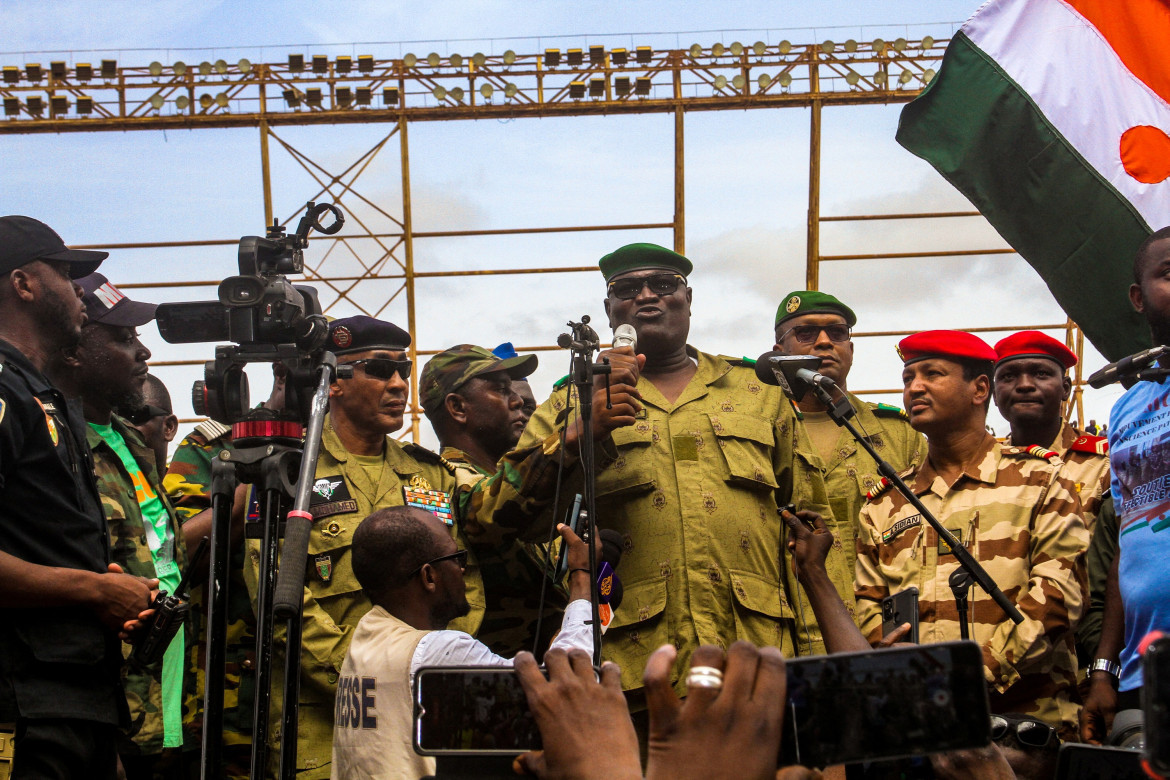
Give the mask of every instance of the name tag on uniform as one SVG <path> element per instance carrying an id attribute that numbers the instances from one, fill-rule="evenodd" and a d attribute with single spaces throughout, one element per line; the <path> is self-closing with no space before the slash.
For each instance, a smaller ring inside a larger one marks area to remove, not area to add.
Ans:
<path id="1" fill-rule="evenodd" d="M 406 506 L 417 508 L 432 513 L 441 519 L 449 526 L 453 525 L 454 519 L 449 496 L 441 491 L 407 486 L 403 488 L 404 498 Z"/>
<path id="2" fill-rule="evenodd" d="M 908 529 L 919 526 L 921 522 L 921 514 L 916 514 L 897 521 L 892 527 L 883 532 L 881 540 L 883 544 L 888 544 Z"/>
<path id="3" fill-rule="evenodd" d="M 358 511 L 358 504 L 352 497 L 342 476 L 338 474 L 316 479 L 311 489 L 309 510 L 315 521 L 332 515 L 351 513 Z"/>
<path id="4" fill-rule="evenodd" d="M 954 555 L 953 550 L 940 535 L 938 542 L 937 551 L 939 556 L 946 555 Z M 963 537 L 962 530 L 951 529 L 947 529 L 955 538 L 957 542 L 961 545 L 963 544 Z"/>

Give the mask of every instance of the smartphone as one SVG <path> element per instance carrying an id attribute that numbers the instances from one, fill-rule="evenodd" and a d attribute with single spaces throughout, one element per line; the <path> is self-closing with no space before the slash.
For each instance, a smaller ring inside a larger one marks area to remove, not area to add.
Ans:
<path id="1" fill-rule="evenodd" d="M 514 754 L 542 748 L 541 738 L 517 674 L 512 667 L 428 667 L 419 670 L 414 679 L 414 748 L 422 755 Z"/>
<path id="2" fill-rule="evenodd" d="M 575 495 L 573 503 L 566 514 L 565 523 L 576 535 L 581 536 L 580 522 L 582 511 L 583 496 L 579 493 Z M 562 582 L 567 572 L 567 545 L 562 543 L 559 546 L 559 550 L 553 582 Z"/>
<path id="3" fill-rule="evenodd" d="M 919 640 L 919 611 L 918 606 L 919 590 L 912 586 L 885 598 L 880 601 L 882 616 L 882 633 L 885 637 L 905 623 L 910 623 L 910 632 L 905 641 L 917 644 Z"/>
<path id="4" fill-rule="evenodd" d="M 1098 746 L 1076 743 L 1062 744 L 1059 750 L 1056 776 L 1057 780 L 1144 780 L 1145 776 L 1142 769 L 1142 752 L 1127 748 Z"/>
<path id="5" fill-rule="evenodd" d="M 781 746 L 781 765 L 799 764 L 814 767 L 926 755 L 930 753 L 984 746 L 990 742 L 990 713 L 980 647 L 972 641 L 956 641 L 855 653 L 797 658 L 788 661 L 788 703 Z"/>
<path id="6" fill-rule="evenodd" d="M 1154 632 L 1143 640 L 1141 658 L 1143 681 L 1141 692 L 1141 700 L 1144 719 L 1145 742 L 1142 755 L 1148 772 L 1153 776 L 1163 777 L 1170 776 L 1170 635 Z"/>

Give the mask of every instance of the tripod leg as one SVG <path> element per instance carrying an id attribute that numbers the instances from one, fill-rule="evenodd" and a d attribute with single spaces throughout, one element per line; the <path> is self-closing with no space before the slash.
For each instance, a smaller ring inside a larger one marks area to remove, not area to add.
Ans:
<path id="1" fill-rule="evenodd" d="M 226 656 L 228 590 L 228 570 L 230 550 L 230 526 L 234 487 L 236 482 L 233 466 L 218 460 L 213 464 L 211 553 L 207 586 L 207 651 L 204 682 L 205 686 L 201 780 L 212 780 L 223 776 L 222 765 L 224 685 Z"/>
<path id="2" fill-rule="evenodd" d="M 253 715 L 253 749 L 251 769 L 251 777 L 262 778 L 267 776 L 272 666 L 272 648 L 274 628 L 271 605 L 272 597 L 275 588 L 280 506 L 279 494 L 273 490 L 265 490 L 260 496 L 260 513 L 263 520 L 263 533 L 259 571 L 257 602 L 257 630 L 255 707 Z"/>

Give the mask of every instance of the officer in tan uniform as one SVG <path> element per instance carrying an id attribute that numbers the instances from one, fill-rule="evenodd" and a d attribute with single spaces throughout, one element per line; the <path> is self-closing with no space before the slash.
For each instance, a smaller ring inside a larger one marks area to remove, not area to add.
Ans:
<path id="1" fill-rule="evenodd" d="M 857 320 L 855 313 L 837 298 L 824 292 L 801 290 L 787 294 L 776 311 L 774 349 L 788 355 L 812 355 L 823 359 L 818 371 L 834 381 L 844 391 L 856 412 L 853 422 L 883 458 L 898 472 L 918 465 L 926 451 L 925 438 L 911 427 L 906 414 L 899 408 L 885 404 L 867 402 L 847 391 L 847 380 L 855 352 L 850 332 Z M 809 392 L 797 404 L 797 416 L 803 421 L 796 442 L 796 456 L 823 475 L 833 515 L 825 521 L 835 539 L 824 565 L 848 611 L 854 612 L 854 578 L 858 516 L 866 495 L 882 480 L 875 462 L 846 429 L 836 424 L 815 394 Z M 786 567 L 789 591 L 800 594 L 797 611 L 799 652 L 825 653 L 824 642 L 809 602 L 797 580 L 794 565 Z"/>
<path id="2" fill-rule="evenodd" d="M 508 453 L 503 462 L 508 465 L 487 479 L 472 470 L 456 468 L 433 453 L 413 443 L 401 444 L 388 435 L 403 426 L 411 365 L 406 355 L 410 334 L 392 324 L 361 315 L 332 321 L 327 346 L 341 363 L 354 366 L 354 377 L 333 382 L 310 503 L 313 522 L 307 556 L 298 734 L 298 777 L 309 780 L 329 777 L 336 684 L 356 625 L 372 606 L 353 572 L 350 549 L 354 532 L 362 519 L 382 507 L 409 505 L 428 511 L 445 521 L 460 548 L 472 548 L 465 575 L 470 614 L 451 623 L 451 627 L 475 634 L 484 616 L 484 594 L 474 550 L 478 546 L 496 547 L 518 537 L 543 538 L 547 532 L 533 523 L 555 488 L 560 442 L 556 436 L 539 442 L 527 450 Z M 622 397 L 595 421 L 594 434 L 608 425 L 632 422 L 633 409 Z M 248 577 L 254 592 L 259 560 L 258 547 L 253 542 Z M 575 463 L 576 436 L 565 442 L 565 462 Z"/>
<path id="3" fill-rule="evenodd" d="M 981 645 L 992 711 L 1025 713 L 1049 722 L 1067 738 L 1075 737 L 1078 706 L 1075 701 L 1077 665 L 1072 634 L 1082 612 L 1085 575 L 1083 556 L 1089 540 L 1074 487 L 1060 475 L 1060 462 L 1030 448 L 1001 446 L 984 428 L 996 352 L 978 337 L 958 331 L 928 331 L 907 337 L 898 344 L 903 362 L 904 402 L 913 426 L 928 437 L 928 456 L 921 466 L 901 475 L 922 502 L 982 564 L 1025 617 L 1018 626 L 978 587 L 970 589 L 970 637 Z M 899 493 L 884 485 L 871 493 L 870 502 L 861 510 L 856 579 L 859 626 L 872 643 L 881 636 L 880 599 L 914 585 L 920 590 L 920 642 L 959 639 L 956 605 L 947 580 L 958 563 L 921 515 Z"/>
<path id="4" fill-rule="evenodd" d="M 1038 331 L 1023 331 L 1002 339 L 996 345 L 997 361 L 994 378 L 994 392 L 996 405 L 1012 428 L 1006 443 L 1019 447 L 1036 445 L 1056 454 L 1063 463 L 1061 474 L 1073 484 L 1081 501 L 1086 526 L 1093 533 L 1102 502 L 1111 490 L 1107 438 L 1076 429 L 1062 419 L 1061 403 L 1069 399 L 1072 385 L 1066 372 L 1077 364 L 1077 356 L 1061 342 Z"/>
<path id="5" fill-rule="evenodd" d="M 796 413 L 777 388 L 762 384 L 744 361 L 706 354 L 687 345 L 692 292 L 685 282 L 693 267 L 688 259 L 663 247 L 645 243 L 625 246 L 602 258 L 599 264 L 608 286 L 604 305 L 612 328 L 629 323 L 637 331 L 637 354 L 628 346 L 602 354 L 615 366 L 611 381 L 635 380 L 643 409 L 633 426 L 616 429 L 600 449 L 596 479 L 598 524 L 622 533 L 626 547 L 618 569 L 625 595 L 604 638 L 603 657 L 621 665 L 623 689 L 636 692 L 631 704 L 639 709 L 643 670 L 650 653 L 667 642 L 680 650 L 671 681 L 677 692 L 686 693 L 685 674 L 693 650 L 706 643 L 726 647 L 739 638 L 778 647 L 792 657 L 794 621 L 781 572 L 781 524 L 776 504 L 796 500 L 804 507 L 828 514 L 827 496 L 821 475 L 794 461 Z M 530 444 L 558 429 L 572 400 L 569 392 L 557 391 L 534 414 L 519 445 Z M 580 481 L 571 481 L 563 493 L 580 492 Z"/>

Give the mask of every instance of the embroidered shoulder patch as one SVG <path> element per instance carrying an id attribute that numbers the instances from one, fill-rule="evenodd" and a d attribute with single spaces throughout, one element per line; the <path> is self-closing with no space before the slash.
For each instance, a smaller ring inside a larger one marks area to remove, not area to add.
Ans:
<path id="1" fill-rule="evenodd" d="M 897 521 L 894 525 L 882 533 L 882 544 L 888 544 L 907 530 L 920 525 L 922 518 L 921 514 L 916 514 Z"/>
<path id="2" fill-rule="evenodd" d="M 883 403 L 877 403 L 872 410 L 876 417 L 883 418 L 894 418 L 908 420 L 909 416 L 904 410 L 896 406 Z"/>
<path id="3" fill-rule="evenodd" d="M 1100 455 L 1107 455 L 1109 451 L 1108 439 L 1104 437 L 1085 434 L 1078 437 L 1073 443 L 1070 448 L 1071 451 Z"/>

